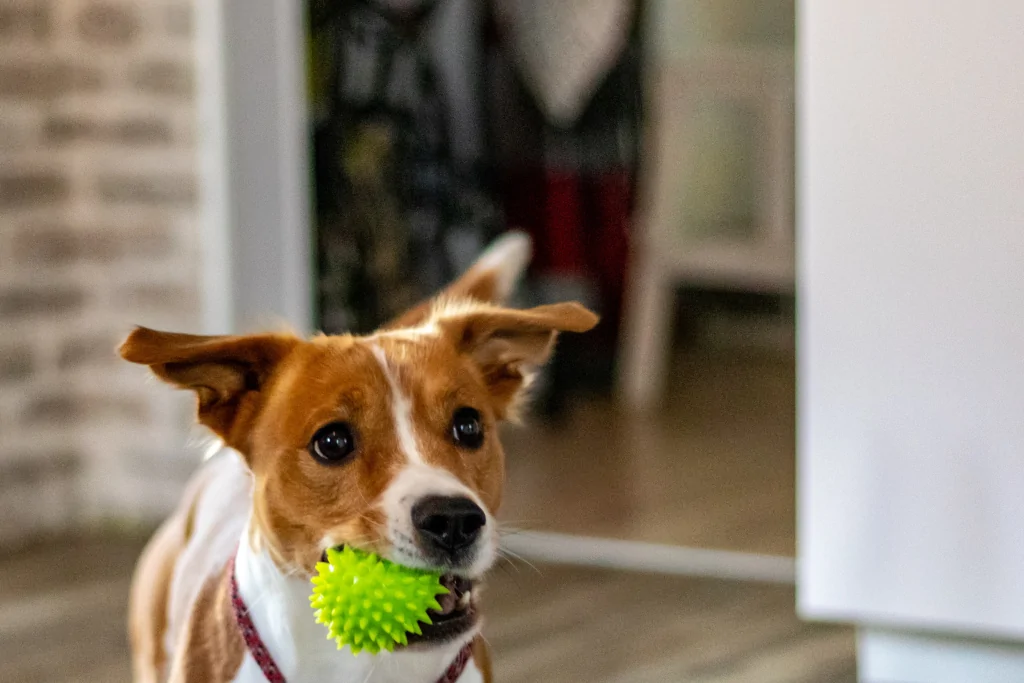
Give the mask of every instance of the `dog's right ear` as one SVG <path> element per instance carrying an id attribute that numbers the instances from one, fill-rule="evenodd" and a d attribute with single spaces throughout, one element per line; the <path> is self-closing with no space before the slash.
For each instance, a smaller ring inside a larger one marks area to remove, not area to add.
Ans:
<path id="1" fill-rule="evenodd" d="M 198 421 L 212 430 L 229 446 L 244 453 L 248 450 L 248 435 L 262 401 L 261 391 L 280 362 L 300 342 L 297 337 L 286 334 L 268 334 L 245 336 L 203 336 L 164 332 L 139 327 L 134 330 L 119 348 L 120 357 L 131 362 L 147 365 L 157 376 L 179 388 L 191 390 L 196 393 Z"/>

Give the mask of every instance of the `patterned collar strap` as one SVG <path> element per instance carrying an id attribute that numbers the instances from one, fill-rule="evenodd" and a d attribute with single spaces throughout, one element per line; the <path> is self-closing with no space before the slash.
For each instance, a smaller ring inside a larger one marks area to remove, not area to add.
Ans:
<path id="1" fill-rule="evenodd" d="M 235 572 L 234 559 L 232 559 L 230 572 L 232 605 L 238 626 L 248 649 L 269 683 L 286 683 L 286 680 L 269 651 L 263 642 L 249 614 L 249 610 L 240 594 Z M 455 683 L 465 670 L 472 655 L 472 644 L 468 643 L 457 655 L 454 660 L 437 683 Z"/>

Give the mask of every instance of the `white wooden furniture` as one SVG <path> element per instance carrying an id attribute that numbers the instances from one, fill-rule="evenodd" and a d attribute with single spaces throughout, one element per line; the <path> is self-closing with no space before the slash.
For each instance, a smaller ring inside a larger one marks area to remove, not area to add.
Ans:
<path id="1" fill-rule="evenodd" d="M 800 3 L 799 188 L 798 464 L 799 604 L 804 616 L 852 622 L 860 626 L 860 675 L 866 683 L 1015 683 L 1024 680 L 1024 188 L 1024 86 L 1006 78 L 1012 65 L 1024 64 L 1024 8 L 1018 0 L 981 0 L 969 3 L 895 3 L 887 0 L 810 0 Z"/>
<path id="2" fill-rule="evenodd" d="M 793 198 L 793 52 L 788 49 L 717 46 L 679 54 L 656 46 L 653 50 L 646 96 L 649 126 L 645 138 L 639 209 L 633 231 L 631 263 L 619 367 L 619 390 L 622 398 L 633 407 L 644 407 L 661 396 L 667 370 L 674 292 L 685 282 L 740 289 L 787 292 L 794 287 Z M 689 155 L 694 152 L 693 117 L 696 107 L 709 98 L 749 109 L 757 126 L 755 159 L 746 160 L 756 166 L 755 227 L 743 235 L 727 228 L 708 235 L 699 235 L 689 226 L 682 194 Z"/>

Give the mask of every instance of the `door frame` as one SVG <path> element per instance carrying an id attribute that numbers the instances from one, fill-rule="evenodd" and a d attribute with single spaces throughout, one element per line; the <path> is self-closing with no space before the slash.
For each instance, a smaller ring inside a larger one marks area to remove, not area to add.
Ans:
<path id="1" fill-rule="evenodd" d="M 199 169 L 201 194 L 199 213 L 201 262 L 202 328 L 208 333 L 235 333 L 284 323 L 304 334 L 312 331 L 315 324 L 310 135 L 307 115 L 305 15 L 302 4 L 289 0 L 209 0 L 195 3 Z"/>

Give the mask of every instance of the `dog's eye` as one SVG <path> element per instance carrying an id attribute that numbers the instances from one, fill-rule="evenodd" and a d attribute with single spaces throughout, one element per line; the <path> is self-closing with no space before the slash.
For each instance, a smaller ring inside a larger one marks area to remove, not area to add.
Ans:
<path id="1" fill-rule="evenodd" d="M 454 413 L 452 424 L 452 437 L 456 444 L 462 447 L 474 450 L 480 448 L 484 440 L 484 432 L 480 414 L 477 410 L 469 407 L 461 407 Z"/>
<path id="2" fill-rule="evenodd" d="M 310 454 L 321 463 L 335 465 L 343 462 L 355 451 L 355 438 L 351 428 L 347 423 L 335 422 L 320 428 L 314 435 L 308 447 Z"/>

